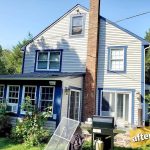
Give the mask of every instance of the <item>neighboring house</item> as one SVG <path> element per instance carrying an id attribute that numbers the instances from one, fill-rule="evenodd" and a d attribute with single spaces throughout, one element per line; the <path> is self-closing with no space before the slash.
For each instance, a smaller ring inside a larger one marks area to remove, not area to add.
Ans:
<path id="1" fill-rule="evenodd" d="M 42 112 L 48 106 L 52 106 L 53 110 L 53 114 L 48 123 L 54 128 L 63 116 L 78 120 L 82 120 L 82 113 L 84 109 L 85 103 L 83 99 L 84 91 L 84 79 L 86 72 L 87 49 L 88 39 L 89 11 L 81 5 L 77 5 L 70 10 L 56 21 L 41 32 L 27 45 L 23 49 L 24 54 L 22 68 L 22 74 L 10 75 L 0 75 L 0 98 L 6 98 L 9 106 L 8 111 L 13 112 L 15 117 L 19 117 L 23 116 L 25 112 L 21 109 L 21 105 L 24 103 L 26 96 L 30 96 L 33 105 L 38 105 Z M 136 93 L 140 93 L 144 98 L 144 47 L 150 44 L 136 35 L 124 29 L 112 22 L 100 16 L 100 38 L 98 54 L 97 79 L 96 102 L 96 114 L 104 116 L 115 116 L 115 121 L 122 120 L 129 125 L 138 123 L 138 101 Z M 143 106 L 143 122 L 144 120 L 144 108 Z"/>

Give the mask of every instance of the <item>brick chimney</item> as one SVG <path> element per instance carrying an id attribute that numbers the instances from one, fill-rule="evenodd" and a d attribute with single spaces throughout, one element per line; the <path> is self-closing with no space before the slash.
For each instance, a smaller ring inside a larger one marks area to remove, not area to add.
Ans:
<path id="1" fill-rule="evenodd" d="M 96 93 L 97 75 L 97 67 L 98 57 L 99 39 L 99 24 L 100 6 L 100 0 L 90 0 L 90 4 L 89 21 L 88 40 L 88 48 L 86 66 L 86 71 L 84 89 L 84 93 L 83 112 L 83 118 L 84 122 L 87 118 L 94 116 L 92 115 L 96 114 Z"/>

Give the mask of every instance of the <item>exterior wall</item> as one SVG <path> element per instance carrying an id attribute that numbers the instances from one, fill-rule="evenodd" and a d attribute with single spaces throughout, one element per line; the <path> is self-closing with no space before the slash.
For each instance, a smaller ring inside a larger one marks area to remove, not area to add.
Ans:
<path id="1" fill-rule="evenodd" d="M 140 41 L 134 37 L 125 32 L 111 24 L 107 22 L 103 19 L 101 19 L 100 30 L 100 41 L 98 59 L 98 63 L 97 84 L 97 88 L 102 88 L 123 89 L 131 89 L 135 90 L 134 101 L 134 123 L 138 123 L 138 104 L 139 104 L 137 99 L 136 92 L 142 93 L 141 92 L 141 75 L 142 69 L 141 58 L 141 51 L 142 45 Z M 127 46 L 127 57 L 126 72 L 124 73 L 115 73 L 109 72 L 107 71 L 108 59 L 108 47 L 110 47 L 111 46 Z M 99 98 L 98 93 L 98 89 L 97 91 L 97 113 L 99 112 L 98 107 L 98 100 Z"/>
<path id="2" fill-rule="evenodd" d="M 61 118 L 63 117 L 67 117 L 68 113 L 67 115 L 68 111 L 68 107 L 69 95 L 66 95 L 65 92 L 65 88 L 70 88 L 70 89 L 74 88 L 77 89 L 81 89 L 81 111 L 82 109 L 82 96 L 83 82 L 83 77 L 77 77 L 79 78 L 65 79 L 63 81 L 63 90 L 62 101 L 61 114 Z M 81 113 L 82 115 L 82 112 Z"/>
<path id="3" fill-rule="evenodd" d="M 52 86 L 49 83 L 49 81 L 56 81 L 56 85 L 54 85 L 54 92 L 53 109 L 53 116 L 49 118 L 49 122 L 50 121 L 54 123 L 48 126 L 48 124 L 46 124 L 46 127 L 49 127 L 54 126 L 55 123 L 57 126 L 60 120 L 61 114 L 61 108 L 62 92 L 62 83 L 61 79 L 57 81 L 53 79 L 52 80 L 44 81 L 38 80 L 40 81 L 20 81 L 18 82 L 20 83 L 16 83 L 19 81 L 14 80 L 8 81 L 0 81 L 0 84 L 4 84 L 5 86 L 4 95 L 4 99 L 7 99 L 8 93 L 8 85 L 18 85 L 20 87 L 19 92 L 18 105 L 18 109 L 17 113 L 12 116 L 19 117 L 23 117 L 24 115 L 24 113 L 21 113 L 22 98 L 23 94 L 23 86 L 27 85 L 28 86 L 36 86 L 36 96 L 35 101 L 36 99 L 36 104 L 39 105 L 40 103 L 40 97 L 39 99 L 40 93 L 40 86 Z M 12 118 L 12 124 L 14 124 L 14 118 Z"/>
<path id="4" fill-rule="evenodd" d="M 62 60 L 62 67 L 61 71 L 64 72 L 85 72 L 85 67 L 87 52 L 87 46 L 88 26 L 88 20 L 89 16 L 87 11 L 78 6 L 71 12 L 65 16 L 49 28 L 40 36 L 26 47 L 26 51 L 24 61 L 24 69 L 23 73 L 25 73 L 34 72 L 35 62 L 35 50 L 54 49 L 63 49 Z M 79 8 L 80 13 L 85 14 L 85 31 L 84 36 L 80 36 L 72 37 L 69 35 L 70 27 L 70 19 L 72 15 L 76 15 Z"/>

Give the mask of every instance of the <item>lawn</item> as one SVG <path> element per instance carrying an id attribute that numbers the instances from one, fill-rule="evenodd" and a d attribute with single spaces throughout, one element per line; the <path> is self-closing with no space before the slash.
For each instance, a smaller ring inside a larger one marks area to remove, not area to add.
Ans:
<path id="1" fill-rule="evenodd" d="M 44 150 L 44 147 L 45 145 L 39 147 L 35 147 L 31 148 L 25 146 L 25 144 L 17 144 L 13 143 L 10 139 L 4 138 L 0 138 L 0 150 Z M 127 148 L 125 148 L 114 148 L 114 150 L 133 150 L 129 148 L 125 149 Z M 148 148 L 144 148 L 141 150 L 150 150 L 150 148 L 146 147 Z"/>
<path id="2" fill-rule="evenodd" d="M 17 144 L 13 143 L 10 139 L 2 138 L 0 138 L 0 149 L 3 150 L 43 150 L 44 148 L 44 146 L 29 148 L 27 147 L 23 144 Z"/>

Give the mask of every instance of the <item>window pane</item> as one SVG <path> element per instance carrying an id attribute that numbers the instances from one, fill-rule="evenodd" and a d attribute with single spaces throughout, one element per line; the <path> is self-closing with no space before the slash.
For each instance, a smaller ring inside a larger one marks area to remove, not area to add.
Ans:
<path id="1" fill-rule="evenodd" d="M 115 93 L 110 93 L 111 104 L 110 109 L 111 112 L 115 112 Z"/>
<path id="2" fill-rule="evenodd" d="M 9 91 L 8 102 L 11 103 L 18 103 L 19 91 L 19 87 L 17 86 L 9 86 Z"/>
<path id="3" fill-rule="evenodd" d="M 123 118 L 123 94 L 117 94 L 118 101 L 117 102 L 117 117 L 119 118 Z"/>
<path id="4" fill-rule="evenodd" d="M 72 20 L 72 26 L 82 26 L 82 22 L 83 18 L 82 16 L 75 16 L 77 17 L 73 17 Z"/>
<path id="5" fill-rule="evenodd" d="M 81 34 L 82 34 L 82 27 L 72 27 L 72 35 Z"/>
<path id="6" fill-rule="evenodd" d="M 38 69 L 47 69 L 47 61 L 39 61 L 38 64 Z"/>
<path id="7" fill-rule="evenodd" d="M 42 87 L 41 90 L 41 111 L 46 111 L 47 108 L 52 106 L 53 104 L 54 93 L 53 95 L 54 88 L 52 87 Z"/>
<path id="8" fill-rule="evenodd" d="M 102 101 L 102 111 L 109 111 L 110 95 L 110 93 L 108 92 L 103 92 Z"/>
<path id="9" fill-rule="evenodd" d="M 124 69 L 124 49 L 111 49 L 111 53 L 110 56 L 111 54 L 110 59 L 111 57 L 110 64 L 110 69 L 114 71 L 123 71 Z"/>
<path id="10" fill-rule="evenodd" d="M 51 52 L 50 55 L 50 61 L 60 61 L 60 52 Z"/>
<path id="11" fill-rule="evenodd" d="M 72 20 L 72 35 L 81 34 L 82 34 L 83 28 L 83 16 L 75 16 L 77 17 L 73 17 Z"/>
<path id="12" fill-rule="evenodd" d="M 39 52 L 38 55 L 38 60 L 43 61 L 47 61 L 48 57 L 48 52 Z"/>
<path id="13" fill-rule="evenodd" d="M 60 67 L 60 63 L 58 62 L 50 62 L 50 69 L 58 69 L 58 71 Z"/>
<path id="14" fill-rule="evenodd" d="M 3 98 L 4 90 L 4 86 L 0 86 L 0 98 Z"/>
<path id="15" fill-rule="evenodd" d="M 128 121 L 129 113 L 129 94 L 125 94 L 125 121 Z"/>
<path id="16" fill-rule="evenodd" d="M 79 120 L 79 117 L 80 113 L 79 115 L 80 109 L 79 105 L 80 107 L 80 92 L 75 91 L 71 91 L 70 102 L 70 109 L 69 118 L 77 120 Z"/>

